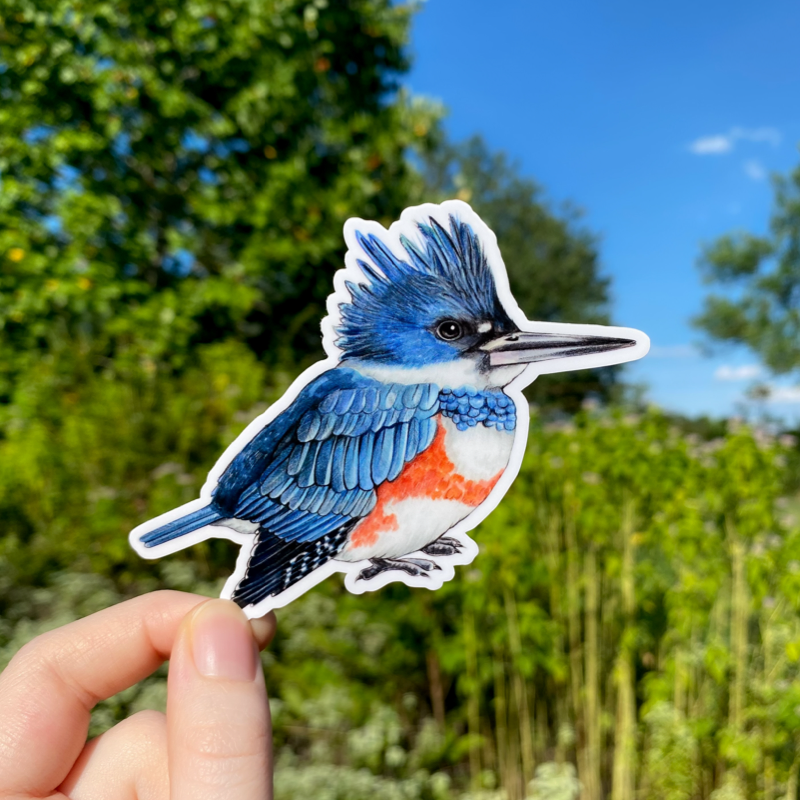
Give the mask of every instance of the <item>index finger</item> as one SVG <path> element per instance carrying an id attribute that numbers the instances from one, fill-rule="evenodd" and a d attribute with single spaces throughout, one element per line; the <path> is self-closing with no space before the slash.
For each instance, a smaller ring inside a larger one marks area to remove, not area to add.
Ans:
<path id="1" fill-rule="evenodd" d="M 0 793 L 43 795 L 53 790 L 63 781 L 85 744 L 92 708 L 98 702 L 132 685 L 150 674 L 169 656 L 180 622 L 190 610 L 207 599 L 198 595 L 169 591 L 161 591 L 126 601 L 39 637 L 20 649 L 0 678 Z"/>

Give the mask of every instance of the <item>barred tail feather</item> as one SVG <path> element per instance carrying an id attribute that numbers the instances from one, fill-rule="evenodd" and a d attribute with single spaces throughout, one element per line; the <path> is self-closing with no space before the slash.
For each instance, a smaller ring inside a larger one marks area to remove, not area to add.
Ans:
<path id="1" fill-rule="evenodd" d="M 147 547 L 154 547 L 175 539 L 223 518 L 225 516 L 211 506 L 206 506 L 172 521 L 141 536 L 140 541 Z"/>
<path id="2" fill-rule="evenodd" d="M 243 608 L 255 604 L 268 597 L 278 595 L 338 554 L 346 544 L 347 536 L 358 520 L 351 520 L 335 530 L 312 542 L 285 541 L 271 533 L 263 526 L 260 530 L 249 560 L 246 574 L 234 590 L 231 599 Z"/>

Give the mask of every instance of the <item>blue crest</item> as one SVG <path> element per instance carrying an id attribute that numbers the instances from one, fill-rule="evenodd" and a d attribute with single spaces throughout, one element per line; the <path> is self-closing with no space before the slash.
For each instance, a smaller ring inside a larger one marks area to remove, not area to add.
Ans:
<path id="1" fill-rule="evenodd" d="M 400 259 L 376 234 L 356 233 L 356 239 L 370 261 L 358 259 L 358 264 L 369 282 L 365 284 L 345 283 L 353 301 L 340 304 L 341 320 L 336 330 L 338 337 L 336 342 L 346 357 L 393 364 L 402 358 L 403 365 L 443 362 L 457 359 L 459 353 L 437 341 L 430 331 L 437 321 L 446 318 L 506 321 L 508 317 L 498 297 L 493 274 L 478 236 L 470 225 L 450 214 L 448 231 L 434 218 L 417 226 L 421 238 L 417 243 L 402 235 L 400 241 L 407 254 L 407 260 Z"/>

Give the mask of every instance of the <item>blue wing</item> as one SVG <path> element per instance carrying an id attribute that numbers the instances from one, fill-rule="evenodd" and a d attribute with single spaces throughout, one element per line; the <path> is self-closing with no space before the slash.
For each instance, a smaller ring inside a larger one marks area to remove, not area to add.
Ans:
<path id="1" fill-rule="evenodd" d="M 323 374 L 303 390 L 291 407 L 262 431 L 241 451 L 221 477 L 212 502 L 230 517 L 255 522 L 284 542 L 311 543 L 367 515 L 376 505 L 376 486 L 399 475 L 405 464 L 429 447 L 436 434 L 436 414 L 439 410 L 439 387 L 433 384 L 385 384 L 365 377 L 350 368 L 338 367 Z"/>

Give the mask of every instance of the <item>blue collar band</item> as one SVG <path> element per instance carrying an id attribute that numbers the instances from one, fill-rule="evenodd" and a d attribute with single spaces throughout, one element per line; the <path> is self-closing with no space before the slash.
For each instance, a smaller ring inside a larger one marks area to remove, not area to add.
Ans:
<path id="1" fill-rule="evenodd" d="M 466 386 L 455 389 L 443 388 L 439 394 L 439 409 L 444 416 L 452 418 L 458 429 L 463 431 L 480 423 L 489 428 L 495 427 L 499 430 L 514 431 L 516 424 L 516 409 L 513 400 L 500 391 L 479 390 L 471 386 Z"/>

